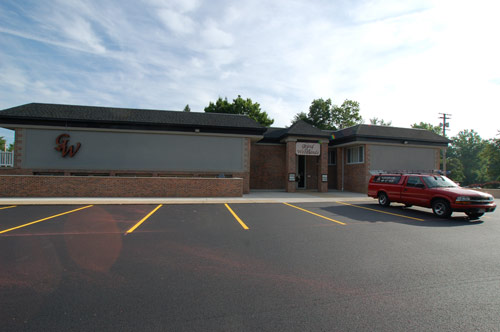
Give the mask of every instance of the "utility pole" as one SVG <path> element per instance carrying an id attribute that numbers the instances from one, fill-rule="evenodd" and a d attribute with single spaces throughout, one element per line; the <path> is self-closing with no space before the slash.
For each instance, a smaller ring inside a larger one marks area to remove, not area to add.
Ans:
<path id="1" fill-rule="evenodd" d="M 447 126 L 449 129 L 449 122 L 446 121 L 450 119 L 451 119 L 451 114 L 443 113 L 438 113 L 442 115 L 438 118 L 442 119 L 442 123 L 440 123 L 440 126 L 442 126 L 443 137 L 446 137 L 446 130 Z M 446 147 L 443 151 L 443 170 L 445 177 L 447 173 L 446 164 L 446 152 L 447 148 Z"/>

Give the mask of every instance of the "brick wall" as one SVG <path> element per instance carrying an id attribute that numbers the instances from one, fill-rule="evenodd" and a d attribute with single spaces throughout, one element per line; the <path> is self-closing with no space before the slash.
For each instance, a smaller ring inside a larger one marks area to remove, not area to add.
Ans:
<path id="1" fill-rule="evenodd" d="M 118 177 L 42 176 L 0 176 L 0 197 L 241 197 L 243 193 L 243 178 L 179 178 L 155 177 Z"/>
<path id="2" fill-rule="evenodd" d="M 366 168 L 366 164 L 346 164 L 344 170 L 344 190 L 353 192 L 366 193 L 367 191 L 367 187 L 368 183 L 365 175 L 367 172 Z"/>
<path id="3" fill-rule="evenodd" d="M 347 164 L 347 158 L 344 154 L 344 190 L 347 191 L 363 193 L 367 193 L 367 188 L 369 179 L 370 151 L 369 146 L 364 145 L 364 163 L 360 164 Z M 345 154 L 345 149 L 343 153 Z"/>
<path id="4" fill-rule="evenodd" d="M 286 145 L 274 145 L 252 144 L 251 149 L 250 178 L 250 189 L 285 189 L 286 171 L 285 157 L 286 153 Z"/>
<path id="5" fill-rule="evenodd" d="M 332 189 L 342 190 L 342 159 L 344 163 L 344 191 L 347 191 L 363 193 L 367 193 L 367 187 L 370 176 L 369 171 L 370 156 L 368 146 L 365 144 L 365 162 L 361 164 L 347 164 L 347 159 L 345 155 L 345 148 L 337 148 L 337 165 L 333 165 L 329 166 L 329 188 Z"/>

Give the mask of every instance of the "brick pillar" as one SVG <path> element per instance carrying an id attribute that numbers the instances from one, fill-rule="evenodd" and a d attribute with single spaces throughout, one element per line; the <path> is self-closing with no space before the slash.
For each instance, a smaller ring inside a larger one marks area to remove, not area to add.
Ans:
<path id="1" fill-rule="evenodd" d="M 337 178 L 337 185 L 336 189 L 338 190 L 342 190 L 342 168 L 345 167 L 344 153 L 344 149 L 342 148 L 337 148 L 337 174 L 336 172 Z"/>
<path id="2" fill-rule="evenodd" d="M 247 195 L 250 191 L 250 168 L 251 146 L 251 142 L 249 138 L 245 138 L 244 155 L 244 167 L 243 188 L 243 193 Z"/>
<path id="3" fill-rule="evenodd" d="M 15 169 L 19 169 L 21 168 L 23 151 L 24 141 L 25 140 L 24 135 L 24 129 L 16 128 L 15 131 L 14 152 L 14 167 Z"/>
<path id="4" fill-rule="evenodd" d="M 296 190 L 296 182 L 293 182 L 289 181 L 289 174 L 291 173 L 296 174 L 296 141 L 287 141 L 286 144 L 286 175 L 285 173 L 286 178 L 285 180 L 286 185 L 285 187 L 287 192 L 295 192 Z"/>
<path id="5" fill-rule="evenodd" d="M 323 174 L 328 176 L 328 142 L 321 142 L 320 145 L 320 156 L 318 156 L 319 161 L 318 164 L 318 191 L 321 192 L 327 192 L 328 190 L 328 181 L 324 182 L 323 183 L 322 178 Z"/>

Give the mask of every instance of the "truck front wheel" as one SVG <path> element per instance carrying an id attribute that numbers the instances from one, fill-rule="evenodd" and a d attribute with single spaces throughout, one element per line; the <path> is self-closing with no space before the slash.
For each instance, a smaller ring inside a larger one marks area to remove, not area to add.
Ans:
<path id="1" fill-rule="evenodd" d="M 432 207 L 433 213 L 437 216 L 441 218 L 447 218 L 451 216 L 452 212 L 451 208 L 448 202 L 442 199 L 438 199 L 432 202 Z"/>
<path id="2" fill-rule="evenodd" d="M 384 192 L 380 192 L 378 195 L 378 201 L 381 206 L 388 206 L 390 205 L 390 201 L 386 193 Z"/>
<path id="3" fill-rule="evenodd" d="M 467 216 L 468 216 L 470 220 L 476 220 L 480 218 L 480 217 L 484 215 L 484 213 L 478 212 L 465 212 Z"/>

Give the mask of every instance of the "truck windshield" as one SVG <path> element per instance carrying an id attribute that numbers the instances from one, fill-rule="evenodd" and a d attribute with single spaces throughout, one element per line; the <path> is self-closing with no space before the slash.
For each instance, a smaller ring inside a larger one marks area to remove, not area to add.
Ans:
<path id="1" fill-rule="evenodd" d="M 458 187 L 458 185 L 448 178 L 444 176 L 440 176 L 436 175 L 437 176 L 429 176 L 423 177 L 424 182 L 426 183 L 427 187 L 431 188 L 442 187 Z"/>

